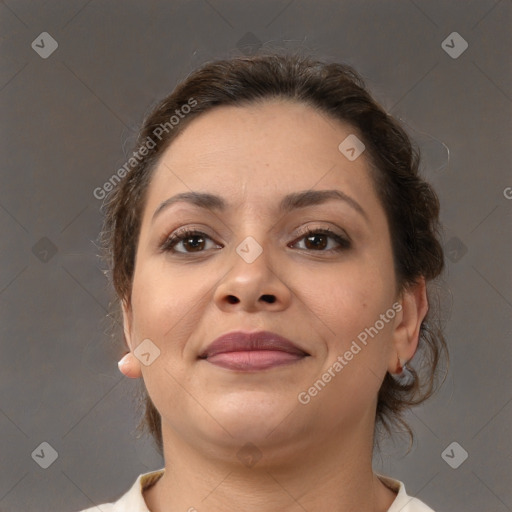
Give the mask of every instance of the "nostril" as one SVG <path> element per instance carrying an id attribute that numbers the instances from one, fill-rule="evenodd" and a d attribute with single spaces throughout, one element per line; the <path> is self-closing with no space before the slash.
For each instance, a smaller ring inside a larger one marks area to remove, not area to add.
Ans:
<path id="1" fill-rule="evenodd" d="M 276 299 L 275 296 L 271 295 L 263 295 L 262 298 L 268 302 L 270 303 L 274 303 Z"/>
<path id="2" fill-rule="evenodd" d="M 234 304 L 240 301 L 234 296 L 230 295 L 229 295 L 227 299 L 230 304 Z"/>

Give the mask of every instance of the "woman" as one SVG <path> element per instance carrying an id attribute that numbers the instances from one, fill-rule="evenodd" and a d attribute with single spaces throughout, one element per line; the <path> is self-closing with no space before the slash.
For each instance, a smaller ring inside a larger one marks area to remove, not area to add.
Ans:
<path id="1" fill-rule="evenodd" d="M 417 499 L 408 496 L 402 482 L 373 473 L 372 454 L 378 428 L 402 423 L 401 412 L 432 395 L 437 368 L 446 346 L 429 303 L 427 284 L 443 271 L 443 255 L 438 232 L 439 203 L 436 194 L 418 174 L 419 157 L 401 126 L 376 103 L 353 68 L 340 64 L 327 64 L 302 56 L 264 55 L 209 63 L 189 76 L 145 119 L 127 174 L 108 198 L 102 239 L 121 309 L 128 352 L 119 364 L 126 377 L 143 379 L 146 404 L 145 421 L 163 455 L 166 468 L 141 475 L 126 494 L 101 510 L 200 511 L 358 511 L 421 512 L 433 510 Z"/>

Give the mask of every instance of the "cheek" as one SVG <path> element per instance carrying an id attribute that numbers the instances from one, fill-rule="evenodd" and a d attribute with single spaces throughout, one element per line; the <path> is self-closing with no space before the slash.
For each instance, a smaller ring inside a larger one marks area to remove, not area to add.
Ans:
<path id="1" fill-rule="evenodd" d="M 317 319 L 318 333 L 324 338 L 328 355 L 325 364 L 327 368 L 340 356 L 347 354 L 350 368 L 343 371 L 346 377 L 355 382 L 382 375 L 385 370 L 391 343 L 391 335 L 393 327 L 394 310 L 391 309 L 394 301 L 394 273 L 389 271 L 387 259 L 368 258 L 360 255 L 352 260 L 348 261 L 335 272 L 331 270 L 324 273 L 308 273 L 309 277 L 303 283 L 303 290 L 307 297 L 308 309 L 313 313 L 312 317 Z M 392 312 L 382 322 L 381 315 L 386 315 L 388 311 Z"/>
<path id="2" fill-rule="evenodd" d="M 197 297 L 204 295 L 200 283 L 194 283 L 194 277 L 189 275 L 185 284 L 183 275 L 176 275 L 163 265 L 148 261 L 137 267 L 134 277 L 132 293 L 132 299 L 134 315 L 133 331 L 138 337 L 154 339 L 157 344 L 163 348 L 175 347 L 176 343 L 171 342 L 180 340 L 186 326 L 190 326 L 197 320 L 196 316 L 200 308 Z"/>
<path id="3" fill-rule="evenodd" d="M 375 322 L 392 304 L 394 288 L 392 278 L 392 273 L 388 272 L 381 266 L 376 264 L 372 265 L 354 261 L 346 265 L 341 265 L 336 271 L 332 268 L 319 272 L 305 272 L 301 281 L 302 293 L 307 300 L 309 308 L 323 323 L 323 328 L 340 334 L 344 333 L 351 334 Z"/>
<path id="4" fill-rule="evenodd" d="M 197 324 L 201 314 L 201 305 L 198 300 L 198 296 L 204 296 L 204 290 L 193 286 L 193 279 L 186 277 L 190 286 L 185 285 L 183 276 L 174 275 L 170 270 L 158 262 L 145 261 L 138 266 L 134 275 L 132 291 L 133 319 L 133 334 L 137 344 L 146 339 L 150 339 L 159 349 L 159 355 L 150 365 L 141 367 L 145 385 L 152 400 L 159 411 L 169 408 L 178 408 L 182 406 L 183 390 L 190 388 L 188 369 L 183 363 L 183 353 L 186 347 L 186 343 Z"/>

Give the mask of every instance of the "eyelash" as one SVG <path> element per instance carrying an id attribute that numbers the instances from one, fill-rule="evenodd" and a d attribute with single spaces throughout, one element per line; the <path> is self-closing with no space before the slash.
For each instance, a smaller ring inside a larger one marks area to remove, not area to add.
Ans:
<path id="1" fill-rule="evenodd" d="M 164 252 L 169 252 L 179 254 L 195 254 L 192 252 L 180 252 L 174 250 L 174 246 L 186 239 L 195 236 L 204 237 L 211 240 L 211 238 L 203 232 L 192 228 L 184 228 L 178 230 L 170 236 L 166 237 L 160 246 L 160 250 Z M 318 252 L 340 252 L 348 249 L 351 247 L 351 243 L 349 239 L 339 235 L 328 228 L 306 228 L 299 233 L 299 237 L 293 242 L 293 246 L 299 241 L 309 236 L 319 234 L 326 235 L 336 241 L 340 245 L 337 248 L 328 250 L 321 250 L 317 251 L 313 249 L 309 251 Z M 202 253 L 206 251 L 198 251 Z"/>

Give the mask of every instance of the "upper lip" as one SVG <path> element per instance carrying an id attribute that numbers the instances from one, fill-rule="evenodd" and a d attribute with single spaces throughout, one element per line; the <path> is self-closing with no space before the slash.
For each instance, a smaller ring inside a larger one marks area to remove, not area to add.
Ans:
<path id="1" fill-rule="evenodd" d="M 305 356 L 309 354 L 300 348 L 290 340 L 273 332 L 267 331 L 243 332 L 245 331 L 232 331 L 218 337 L 202 351 L 199 357 L 204 358 L 211 357 L 220 353 L 261 350 L 272 350 L 285 352 Z"/>

